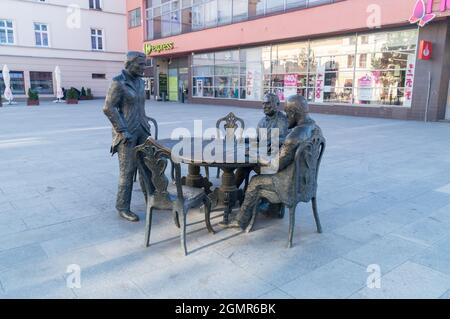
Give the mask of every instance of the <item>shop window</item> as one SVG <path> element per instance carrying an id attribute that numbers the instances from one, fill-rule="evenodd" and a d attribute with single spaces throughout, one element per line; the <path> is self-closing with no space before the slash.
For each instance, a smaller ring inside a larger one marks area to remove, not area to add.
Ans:
<path id="1" fill-rule="evenodd" d="M 412 29 L 406 30 L 391 32 L 378 32 L 367 34 L 362 34 L 358 36 L 358 52 L 361 53 L 380 52 L 399 51 L 407 51 L 411 53 L 415 52 L 417 41 L 417 30 Z"/>
<path id="2" fill-rule="evenodd" d="M 348 55 L 347 58 L 347 68 L 354 68 L 355 62 L 355 56 L 353 55 Z"/>
<path id="3" fill-rule="evenodd" d="M 367 54 L 360 54 L 359 57 L 359 68 L 366 68 L 367 66 Z"/>
<path id="4" fill-rule="evenodd" d="M 251 100 L 260 101 L 265 93 L 271 92 L 277 94 L 282 101 L 288 96 L 294 94 L 302 94 L 310 101 L 317 103 L 335 103 L 380 105 L 411 106 L 412 92 L 414 86 L 415 50 L 417 39 L 417 29 L 389 32 L 377 32 L 301 42 L 193 55 L 193 85 L 196 96 Z"/>
<path id="5" fill-rule="evenodd" d="M 53 77 L 52 72 L 32 72 L 34 71 L 30 72 L 30 86 L 32 90 L 36 90 L 38 93 L 43 94 L 52 94 L 54 93 L 53 86 Z"/>
<path id="6" fill-rule="evenodd" d="M 11 90 L 13 94 L 15 94 L 20 95 L 25 94 L 24 73 L 20 71 L 10 71 L 10 75 L 11 81 L 10 79 Z M 0 70 L 0 92 L 3 93 L 5 89 L 5 86 L 3 78 L 3 74 Z"/>

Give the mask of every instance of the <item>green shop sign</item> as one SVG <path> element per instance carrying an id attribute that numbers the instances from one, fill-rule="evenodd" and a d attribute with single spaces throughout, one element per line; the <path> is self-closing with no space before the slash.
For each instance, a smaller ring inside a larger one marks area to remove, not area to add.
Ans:
<path id="1" fill-rule="evenodd" d="M 173 50 L 174 48 L 174 43 L 172 42 L 168 42 L 166 43 L 165 43 L 153 45 L 149 43 L 144 44 L 144 53 L 147 55 L 149 55 L 153 53 L 154 52 L 161 53 L 159 52 Z"/>

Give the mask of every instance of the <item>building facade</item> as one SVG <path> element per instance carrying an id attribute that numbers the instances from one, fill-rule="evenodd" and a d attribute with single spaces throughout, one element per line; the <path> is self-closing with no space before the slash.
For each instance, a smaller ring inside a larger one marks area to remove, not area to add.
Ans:
<path id="1" fill-rule="evenodd" d="M 263 95 L 268 92 L 276 93 L 282 102 L 289 95 L 298 93 L 307 97 L 314 112 L 434 121 L 450 118 L 449 96 L 450 52 L 450 0 L 187 0 L 127 0 L 128 22 L 128 49 L 145 51 L 152 60 L 148 71 L 149 89 L 156 99 L 179 100 L 186 97 L 191 103 L 222 104 L 253 107 L 259 105 Z"/>
<path id="2" fill-rule="evenodd" d="M 124 1 L 110 0 L 1 0 L 0 5 L 0 71 L 6 63 L 10 71 L 12 90 L 15 98 L 24 98 L 29 88 L 38 91 L 43 98 L 53 98 L 56 94 L 56 87 L 54 71 L 56 66 L 60 66 L 63 88 L 76 87 L 79 91 L 82 87 L 91 89 L 94 96 L 99 97 L 105 97 L 111 79 L 119 72 L 123 66 L 124 56 L 127 49 L 126 14 L 126 5 Z M 3 93 L 4 87 L 3 78 L 0 72 L 0 93 Z"/>

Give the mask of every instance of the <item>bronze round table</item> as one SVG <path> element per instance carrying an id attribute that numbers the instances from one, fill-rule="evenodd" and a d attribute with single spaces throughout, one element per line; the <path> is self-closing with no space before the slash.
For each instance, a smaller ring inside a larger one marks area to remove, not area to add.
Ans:
<path id="1" fill-rule="evenodd" d="M 241 168 L 255 167 L 258 163 L 250 162 L 248 156 L 238 157 L 239 151 L 246 153 L 249 147 L 247 143 L 227 143 L 223 140 L 215 141 L 209 139 L 193 138 L 187 138 L 190 144 L 186 145 L 191 147 L 191 152 L 184 153 L 176 155 L 177 160 L 188 165 L 188 174 L 184 179 L 184 183 L 189 186 L 203 188 L 208 192 L 210 197 L 215 204 L 223 204 L 224 208 L 224 214 L 223 223 L 228 224 L 230 215 L 237 202 L 242 202 L 244 192 L 236 187 L 235 170 Z M 201 175 L 200 167 L 217 167 L 223 171 L 220 187 L 211 192 L 210 189 L 212 185 L 209 180 Z M 221 162 L 216 159 L 203 158 L 204 150 L 212 143 L 218 143 L 222 143 L 222 147 Z M 181 139 L 163 139 L 157 142 L 173 151 L 175 147 L 180 147 Z"/>

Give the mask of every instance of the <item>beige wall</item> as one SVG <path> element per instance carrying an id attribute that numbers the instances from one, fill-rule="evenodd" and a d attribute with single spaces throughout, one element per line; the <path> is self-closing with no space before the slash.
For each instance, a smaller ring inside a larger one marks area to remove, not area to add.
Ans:
<path id="1" fill-rule="evenodd" d="M 62 74 L 62 86 L 66 88 L 72 86 L 79 89 L 83 86 L 92 88 L 94 95 L 99 96 L 104 96 L 112 77 L 120 72 L 127 49 L 127 26 L 126 5 L 125 1 L 117 0 L 102 0 L 102 10 L 89 10 L 89 0 L 48 0 L 44 3 L 32 0 L 0 0 L 0 19 L 12 20 L 14 28 L 14 45 L 0 45 L 0 70 L 6 63 L 11 71 L 24 71 L 26 89 L 29 89 L 29 71 L 40 71 L 53 72 L 57 64 L 60 66 Z M 44 48 L 35 46 L 34 22 L 47 23 L 49 30 L 49 47 Z M 93 51 L 91 47 L 91 28 L 103 29 L 103 51 Z M 92 80 L 92 73 L 99 73 L 106 74 L 106 80 Z M 75 9 L 69 8 L 68 4 L 79 6 Z"/>
<path id="2" fill-rule="evenodd" d="M 95 97 L 105 97 L 110 83 L 113 77 L 118 75 L 123 65 L 123 62 L 107 62 L 109 61 L 100 62 L 92 60 L 54 59 L 37 58 L 11 57 L 1 57 L 2 63 L 7 64 L 11 71 L 23 71 L 25 80 L 25 93 L 30 86 L 29 71 L 53 72 L 57 64 L 61 68 L 62 87 L 66 88 L 74 87 L 80 90 L 83 85 L 86 88 L 91 88 Z M 92 73 L 102 73 L 106 74 L 106 79 L 92 79 Z M 56 93 L 55 80 L 53 79 L 55 95 Z M 25 97 L 22 95 L 16 95 L 16 97 Z M 41 95 L 41 97 L 46 97 L 46 95 Z"/>
<path id="3" fill-rule="evenodd" d="M 64 57 L 106 60 L 116 60 L 121 59 L 127 47 L 127 35 L 125 5 L 116 6 L 123 1 L 113 0 L 103 0 L 103 4 L 111 6 L 115 10 L 122 9 L 122 13 L 111 13 L 104 11 L 82 9 L 77 13 L 67 12 L 68 8 L 66 5 L 53 5 L 52 2 L 63 2 L 55 0 L 47 0 L 51 3 L 42 3 L 33 1 L 15 0 L 0 0 L 0 19 L 9 19 L 13 21 L 14 27 L 15 45 L 5 45 L 1 47 L 1 55 L 39 56 Z M 33 26 L 34 22 L 46 23 L 49 27 L 50 45 L 51 50 L 47 49 L 36 48 Z M 104 52 L 93 52 L 91 48 L 90 28 L 102 29 L 104 33 Z M 89 4 L 89 0 L 69 1 Z M 81 23 L 74 24 L 69 22 L 77 20 Z"/>

